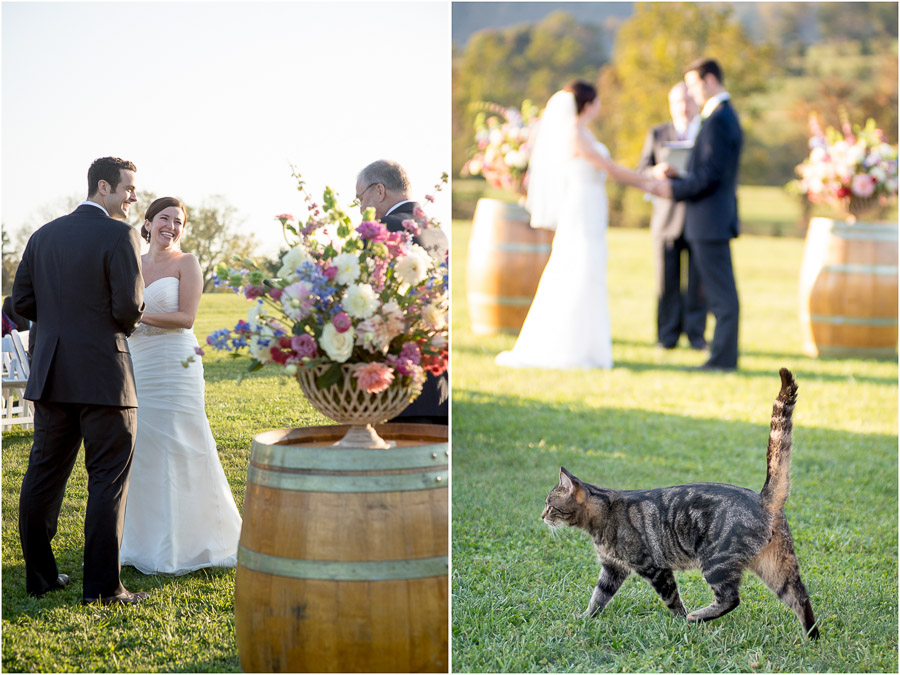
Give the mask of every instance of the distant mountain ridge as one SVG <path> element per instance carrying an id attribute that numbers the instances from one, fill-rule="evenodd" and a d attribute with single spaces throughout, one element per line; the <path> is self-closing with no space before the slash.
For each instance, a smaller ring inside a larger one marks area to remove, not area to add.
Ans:
<path id="1" fill-rule="evenodd" d="M 631 2 L 455 2 L 452 6 L 452 41 L 455 46 L 464 48 L 474 33 L 484 29 L 499 29 L 522 24 L 536 23 L 552 12 L 562 11 L 572 15 L 578 22 L 604 26 L 610 35 L 614 35 L 619 24 L 633 15 L 635 3 Z"/>

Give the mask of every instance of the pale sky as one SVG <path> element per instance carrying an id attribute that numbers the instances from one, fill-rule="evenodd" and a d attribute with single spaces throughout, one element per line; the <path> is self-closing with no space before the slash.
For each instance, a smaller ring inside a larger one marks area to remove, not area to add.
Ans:
<path id="1" fill-rule="evenodd" d="M 40 210 L 69 196 L 86 197 L 88 166 L 97 157 L 115 155 L 136 163 L 138 188 L 183 199 L 189 206 L 215 194 L 223 195 L 245 220 L 242 230 L 253 233 L 273 252 L 282 240 L 276 213 L 304 213 L 289 164 L 294 163 L 318 196 L 326 183 L 338 190 L 346 206 L 353 200 L 357 171 L 376 158 L 394 159 L 408 169 L 415 199 L 421 200 L 450 166 L 450 2 L 342 2 L 2 2 L 2 223 L 12 232 L 22 224 L 41 225 Z M 449 229 L 450 191 L 445 188 L 430 211 Z"/>

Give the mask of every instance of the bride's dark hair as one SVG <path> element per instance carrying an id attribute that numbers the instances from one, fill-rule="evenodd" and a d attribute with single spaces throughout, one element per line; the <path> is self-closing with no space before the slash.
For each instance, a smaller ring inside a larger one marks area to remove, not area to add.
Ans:
<path id="1" fill-rule="evenodd" d="M 593 101 L 597 98 L 597 91 L 594 86 L 582 80 L 573 80 L 562 89 L 573 93 L 576 104 L 576 111 L 579 115 L 585 106 Z"/>
<path id="2" fill-rule="evenodd" d="M 149 243 L 150 239 L 150 233 L 146 226 L 146 222 L 152 222 L 153 218 L 164 209 L 174 206 L 180 209 L 184 215 L 184 221 L 187 222 L 187 212 L 185 207 L 179 199 L 172 197 L 162 197 L 153 201 L 148 208 L 145 215 L 145 221 L 141 228 L 140 234 L 143 239 Z"/>

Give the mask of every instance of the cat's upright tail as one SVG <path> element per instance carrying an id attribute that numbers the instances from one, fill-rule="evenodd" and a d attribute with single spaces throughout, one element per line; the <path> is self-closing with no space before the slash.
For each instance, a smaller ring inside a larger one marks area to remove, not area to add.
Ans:
<path id="1" fill-rule="evenodd" d="M 790 465 L 792 445 L 792 416 L 797 398 L 797 385 L 791 372 L 785 368 L 781 368 L 779 372 L 781 379 L 781 389 L 773 405 L 767 456 L 767 477 L 761 492 L 762 505 L 772 516 L 781 512 L 788 497 L 790 488 Z"/>

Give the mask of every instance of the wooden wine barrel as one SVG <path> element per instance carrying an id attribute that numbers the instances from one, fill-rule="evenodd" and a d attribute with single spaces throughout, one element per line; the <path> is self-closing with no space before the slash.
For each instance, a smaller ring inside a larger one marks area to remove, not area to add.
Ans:
<path id="1" fill-rule="evenodd" d="M 896 355 L 898 336 L 898 223 L 878 223 L 858 222 L 854 224 L 825 218 L 812 218 L 808 229 L 800 282 L 800 314 L 804 352 L 811 356 L 836 356 L 891 357 Z"/>
<path id="2" fill-rule="evenodd" d="M 386 423 L 375 428 L 383 438 L 396 441 L 397 447 L 383 450 L 329 447 L 346 433 L 347 425 L 269 431 L 255 436 L 252 445 L 235 582 L 235 626 L 241 669 L 246 672 L 448 672 L 448 461 L 447 426 Z"/>
<path id="3" fill-rule="evenodd" d="M 468 250 L 466 283 L 468 304 L 472 331 L 477 334 L 504 332 L 518 333 L 528 312 L 542 273 L 550 255 L 554 232 L 550 230 L 531 228 L 529 213 L 518 204 L 483 198 L 477 202 Z"/>

